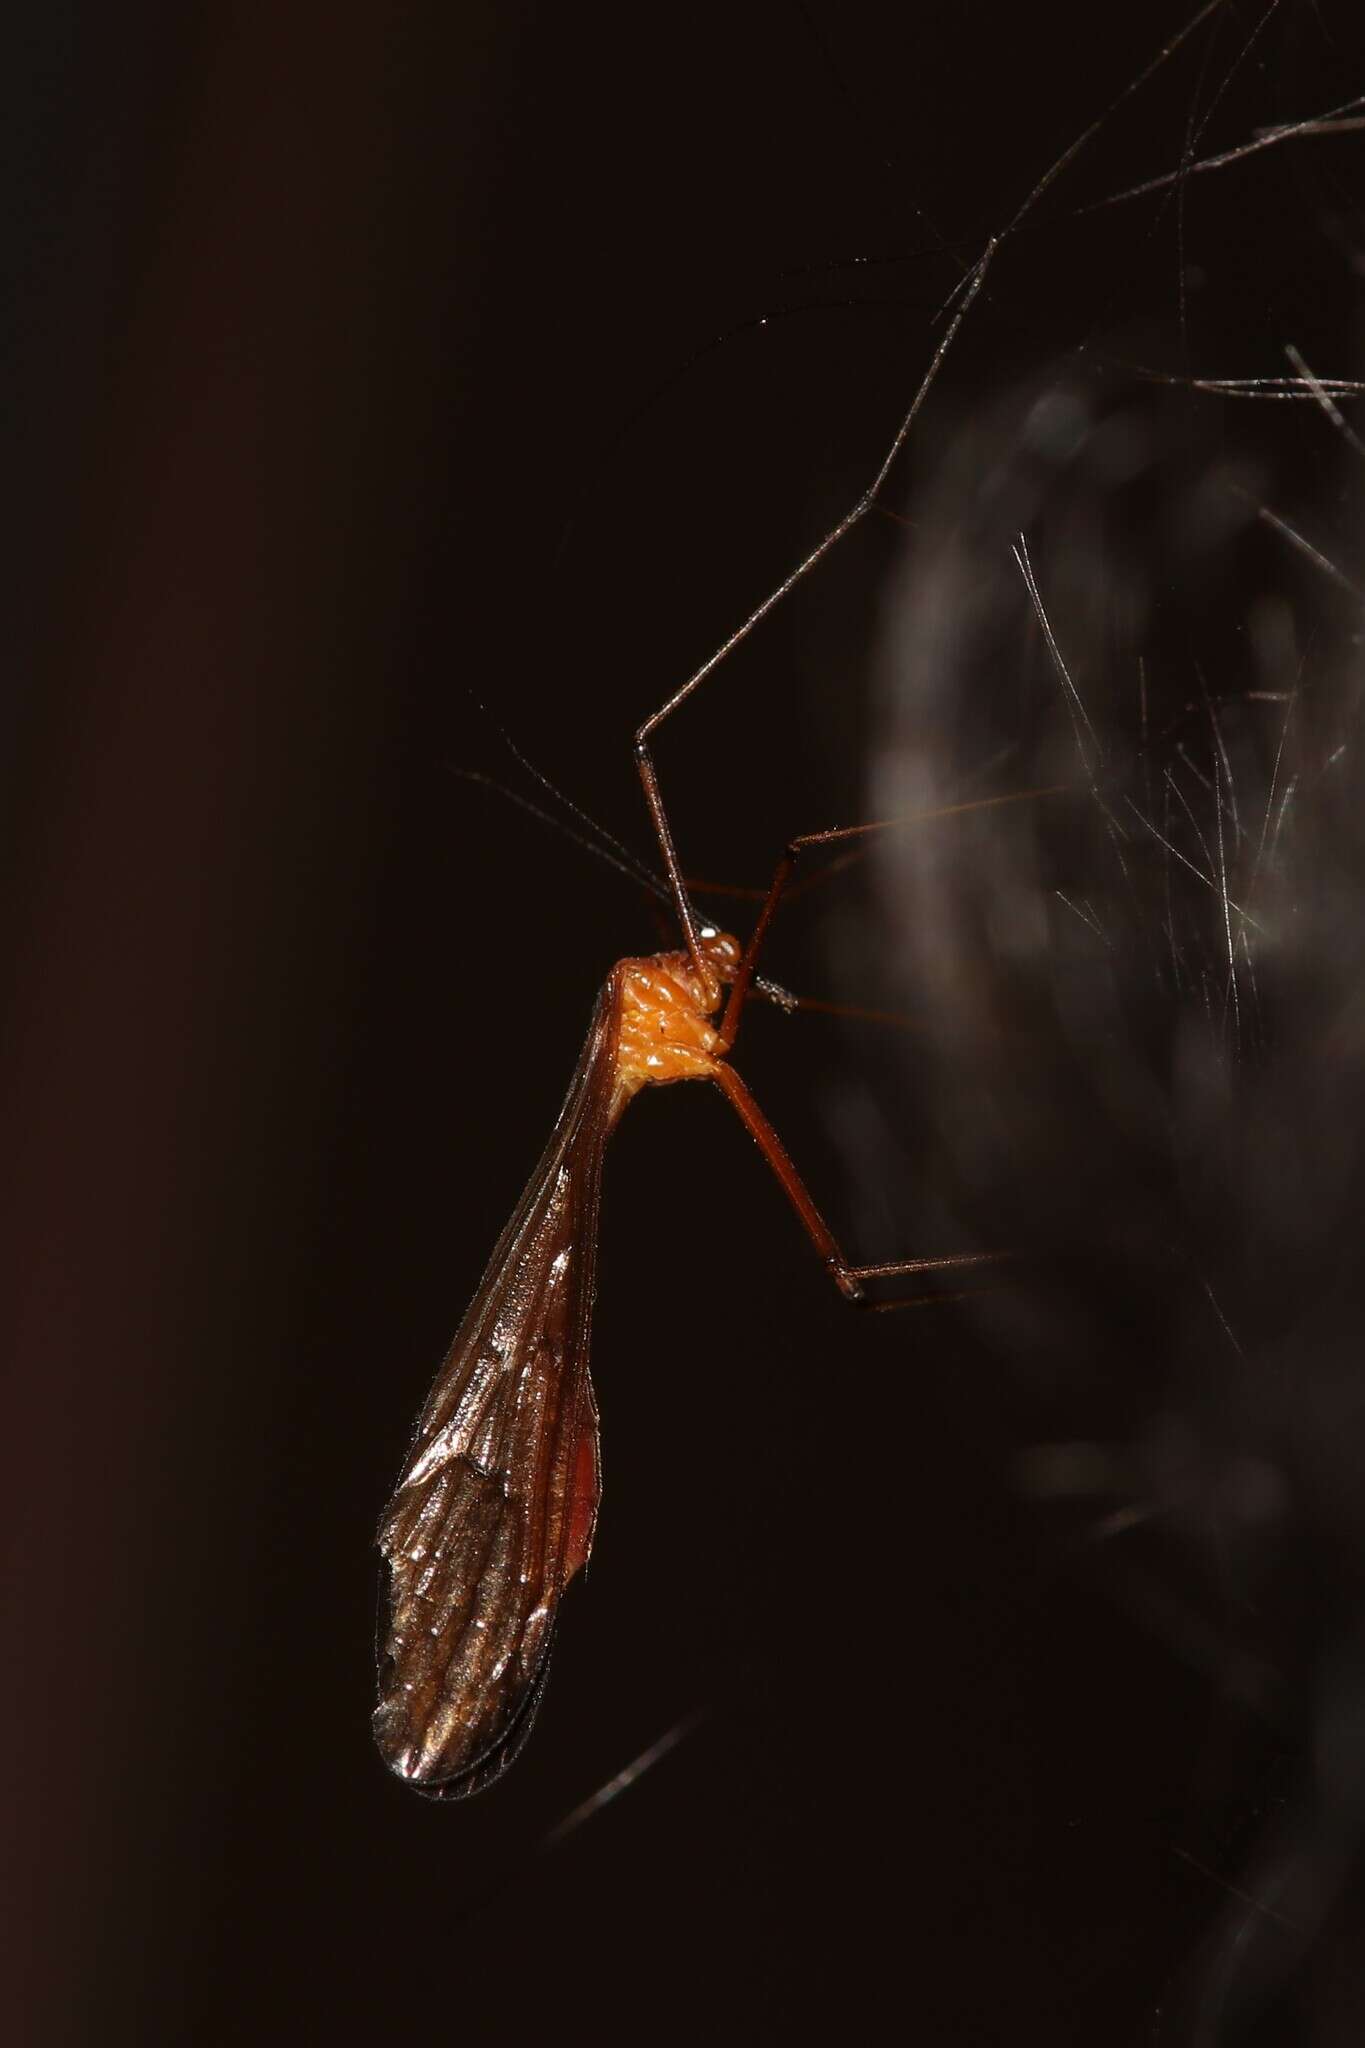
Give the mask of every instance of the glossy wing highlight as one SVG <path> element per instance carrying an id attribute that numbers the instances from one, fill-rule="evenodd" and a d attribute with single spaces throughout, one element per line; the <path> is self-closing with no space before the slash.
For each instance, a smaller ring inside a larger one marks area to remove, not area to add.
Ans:
<path id="1" fill-rule="evenodd" d="M 526 1733 L 543 1685 L 560 1594 L 589 1552 L 600 1487 L 596 1412 L 588 1372 L 602 1160 L 612 1116 L 615 980 L 605 987 L 556 1130 L 502 1237 L 422 1411 L 407 1465 L 381 1523 L 379 1545 L 388 1562 L 388 1624 L 373 1731 L 389 1767 L 422 1789 L 452 1797 L 476 1790 L 507 1765 Z"/>

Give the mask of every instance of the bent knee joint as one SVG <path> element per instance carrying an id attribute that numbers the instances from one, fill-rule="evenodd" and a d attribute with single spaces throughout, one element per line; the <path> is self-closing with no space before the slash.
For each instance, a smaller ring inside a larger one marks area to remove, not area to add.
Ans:
<path id="1" fill-rule="evenodd" d="M 826 1259 L 826 1267 L 844 1299 L 856 1305 L 868 1306 L 866 1294 L 860 1282 L 852 1271 L 837 1255 L 831 1254 Z"/>

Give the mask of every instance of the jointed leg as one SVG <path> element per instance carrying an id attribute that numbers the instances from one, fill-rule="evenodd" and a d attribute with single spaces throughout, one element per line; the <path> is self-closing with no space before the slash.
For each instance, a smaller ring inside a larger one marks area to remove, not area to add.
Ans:
<path id="1" fill-rule="evenodd" d="M 800 854 L 811 847 L 864 837 L 887 829 L 893 821 L 878 821 L 853 827 L 837 828 L 798 836 L 789 841 L 779 860 L 732 985 L 722 1020 L 720 1034 L 724 1049 L 728 1052 L 735 1042 L 744 1005 L 752 989 L 758 957 L 780 902 L 790 882 Z"/>
<path id="2" fill-rule="evenodd" d="M 736 1040 L 743 1007 L 754 986 L 756 961 L 780 902 L 789 887 L 799 855 L 811 847 L 858 840 L 900 826 L 970 811 L 974 812 L 1061 793 L 1061 786 L 1025 790 L 944 806 L 914 818 L 897 818 L 804 834 L 790 840 L 778 862 L 731 989 L 721 1025 L 721 1039 L 727 1053 Z"/>
<path id="3" fill-rule="evenodd" d="M 874 1303 L 868 1302 L 862 1283 L 869 1280 L 964 1269 L 994 1263 L 1009 1254 L 965 1254 L 856 1266 L 848 1262 L 777 1134 L 737 1072 L 725 1062 L 718 1062 L 713 1077 L 760 1149 L 841 1295 L 855 1304 L 884 1309 L 924 1300 L 922 1294 Z"/>
<path id="4" fill-rule="evenodd" d="M 856 502 L 712 655 L 642 724 L 635 736 L 634 749 L 645 798 L 652 819 L 685 943 L 700 976 L 708 972 L 701 950 L 697 921 L 688 898 L 649 745 L 652 734 L 824 557 L 871 510 L 966 315 L 982 285 L 996 245 L 993 239 L 968 276 L 957 306 L 942 335 L 927 370 L 882 459 L 875 476 Z"/>

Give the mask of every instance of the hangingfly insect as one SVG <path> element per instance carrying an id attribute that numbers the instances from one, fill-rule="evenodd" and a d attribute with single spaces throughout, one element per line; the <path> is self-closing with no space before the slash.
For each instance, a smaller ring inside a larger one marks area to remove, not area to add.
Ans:
<path id="1" fill-rule="evenodd" d="M 985 273 L 990 247 L 972 273 L 924 378 L 871 485 L 850 510 L 715 654 L 639 728 L 634 751 L 683 943 L 679 950 L 617 962 L 601 991 L 577 1070 L 552 1136 L 498 1245 L 421 1414 L 408 1460 L 382 1521 L 378 1543 L 388 1563 L 388 1617 L 373 1727 L 381 1754 L 396 1773 L 428 1794 L 457 1798 L 496 1778 L 521 1748 L 543 1689 L 560 1596 L 590 1554 L 600 1493 L 599 1434 L 589 1363 L 601 1175 L 606 1142 L 629 1101 L 646 1085 L 706 1079 L 719 1087 L 756 1141 L 844 1298 L 861 1301 L 864 1280 L 979 1263 L 976 1255 L 857 1268 L 846 1260 L 777 1136 L 729 1060 L 747 998 L 754 993 L 783 998 L 756 977 L 757 955 L 802 849 L 878 829 L 865 826 L 807 835 L 788 843 L 747 944 L 698 921 L 689 900 L 650 752 L 650 736 L 872 506 Z"/>

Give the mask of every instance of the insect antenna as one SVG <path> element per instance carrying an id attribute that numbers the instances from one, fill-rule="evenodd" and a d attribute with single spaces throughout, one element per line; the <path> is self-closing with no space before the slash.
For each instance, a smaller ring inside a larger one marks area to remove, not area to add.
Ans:
<path id="1" fill-rule="evenodd" d="M 669 892 L 663 880 L 650 869 L 641 858 L 548 777 L 531 759 L 472 689 L 467 687 L 467 695 L 521 768 L 570 815 L 590 838 L 584 838 L 563 826 L 570 838 L 607 858 L 609 863 L 631 876 L 651 893 L 668 900 Z M 483 780 L 493 787 L 498 788 L 543 822 L 558 823 L 553 817 L 489 777 L 472 776 L 468 779 Z"/>
<path id="2" fill-rule="evenodd" d="M 666 904 L 672 901 L 666 883 L 624 848 L 619 854 L 598 838 L 590 837 L 499 779 L 486 773 L 449 762 L 442 762 L 445 771 L 458 778 L 493 791 L 549 829 L 556 832 Z"/>

